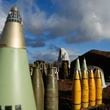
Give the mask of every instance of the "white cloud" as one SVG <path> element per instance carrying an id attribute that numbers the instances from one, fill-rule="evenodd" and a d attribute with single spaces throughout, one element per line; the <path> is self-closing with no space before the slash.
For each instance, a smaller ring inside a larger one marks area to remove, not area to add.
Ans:
<path id="1" fill-rule="evenodd" d="M 51 63 L 58 60 L 59 50 L 59 49 L 55 47 L 55 49 L 53 46 L 52 48 L 48 48 L 48 49 L 42 51 L 42 50 L 38 52 L 37 50 L 33 50 L 33 51 L 28 50 L 29 58 L 31 63 L 35 61 L 36 60 L 43 60 L 47 62 L 51 62 Z M 69 55 L 70 61 L 72 61 L 80 55 L 80 53 L 79 53 L 75 50 L 66 48 L 66 52 L 67 51 Z"/>
<path id="2" fill-rule="evenodd" d="M 0 0 L 0 5 L 1 3 L 0 10 L 0 34 L 2 32 L 4 25 L 4 24 L 6 20 L 6 14 L 3 9 L 2 6 L 2 0 Z"/>
<path id="3" fill-rule="evenodd" d="M 70 61 L 72 61 L 77 58 L 80 54 L 77 50 L 73 50 L 73 49 L 66 48 L 67 51 L 69 55 Z"/>
<path id="4" fill-rule="evenodd" d="M 26 30 L 36 35 L 41 37 L 45 36 L 45 33 L 48 33 L 48 39 L 53 39 L 59 37 L 65 38 L 64 39 L 66 43 L 78 43 L 87 42 L 93 40 L 97 40 L 110 39 L 110 11 L 109 13 L 110 7 L 110 0 L 51 0 L 56 8 L 55 12 L 51 13 L 51 14 L 48 12 L 39 8 L 39 7 L 36 0 L 17 0 L 17 2 L 16 3 L 20 10 L 21 14 L 23 17 L 24 25 Z M 6 16 L 9 9 L 12 4 L 9 5 L 9 3 L 4 4 L 4 0 L 0 0 L 0 33 L 2 30 L 3 26 L 6 19 Z M 42 58 L 50 54 L 51 53 L 45 52 L 45 54 L 42 54 L 41 57 Z M 47 38 L 46 40 L 44 39 L 42 43 L 47 41 Z M 55 53 L 53 53 L 53 57 L 55 58 Z M 40 53 L 36 55 L 39 56 L 40 56 L 41 53 Z M 32 44 L 35 44 L 33 41 Z M 71 53 L 74 54 L 76 53 Z"/>
<path id="5" fill-rule="evenodd" d="M 56 12 L 50 15 L 47 14 L 50 13 L 45 11 L 45 10 L 40 9 L 38 5 L 35 2 L 35 0 L 18 0 L 16 3 L 19 7 L 22 13 L 24 21 L 25 28 L 29 31 L 37 35 L 45 35 L 44 33 L 48 32 L 50 37 L 48 38 L 54 38 L 62 36 L 65 38 L 68 43 L 76 42 L 82 42 L 90 40 L 107 39 L 109 39 L 110 37 L 110 12 L 109 14 L 110 6 L 109 8 L 110 1 L 108 0 L 64 0 L 52 0 L 53 3 L 56 8 Z M 0 5 L 1 19 L 0 26 L 3 27 L 3 25 L 5 20 L 4 20 L 6 16 L 3 6 L 4 6 L 2 2 L 2 5 Z M 75 35 L 70 34 L 75 32 L 77 32 L 77 34 Z M 3 2 L 3 0 L 0 1 Z"/>
<path id="6" fill-rule="evenodd" d="M 47 50 L 39 51 L 40 52 L 32 51 L 33 52 L 28 51 L 29 53 L 29 57 L 30 61 L 28 62 L 32 62 L 31 63 L 37 60 L 42 60 L 47 62 L 51 62 L 51 63 L 57 60 L 58 54 L 56 51 L 51 51 L 53 50 L 48 49 L 48 52 Z"/>
<path id="7" fill-rule="evenodd" d="M 108 0 L 68 0 L 70 1 L 64 0 L 54 0 L 53 2 L 56 7 L 57 7 L 57 11 L 49 16 L 47 16 L 48 14 L 49 13 L 44 11 L 46 10 L 39 10 L 39 7 L 37 7 L 37 11 L 35 11 L 35 13 L 30 12 L 29 15 L 29 16 L 26 22 L 29 26 L 29 30 L 34 33 L 43 35 L 45 32 L 49 32 L 49 38 L 55 38 L 60 36 L 64 36 L 64 40 L 65 38 L 68 43 L 78 42 L 82 42 L 91 40 L 108 39 L 110 38 L 110 14 L 108 10 L 110 10 L 110 8 L 108 4 L 110 4 L 110 1 Z M 77 34 L 76 35 L 72 35 L 70 34 L 75 32 L 77 32 Z M 26 26 L 27 28 L 27 25 Z M 70 41 L 72 42 L 69 42 Z"/>

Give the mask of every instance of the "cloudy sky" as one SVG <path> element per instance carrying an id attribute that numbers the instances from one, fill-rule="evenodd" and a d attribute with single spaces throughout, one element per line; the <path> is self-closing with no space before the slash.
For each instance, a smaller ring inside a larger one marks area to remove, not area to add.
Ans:
<path id="1" fill-rule="evenodd" d="M 59 47 L 60 48 L 65 48 L 69 54 L 70 55 L 70 59 L 72 60 L 78 56 L 92 49 L 94 49 L 110 51 L 110 11 L 109 13 L 110 7 L 110 0 L 0 0 L 0 31 L 1 33 L 8 13 L 8 12 L 13 5 L 15 5 L 19 8 L 21 15 L 23 19 L 24 27 L 24 31 L 29 59 L 30 63 L 38 59 L 41 59 L 47 61 L 53 61 L 57 60 Z"/>

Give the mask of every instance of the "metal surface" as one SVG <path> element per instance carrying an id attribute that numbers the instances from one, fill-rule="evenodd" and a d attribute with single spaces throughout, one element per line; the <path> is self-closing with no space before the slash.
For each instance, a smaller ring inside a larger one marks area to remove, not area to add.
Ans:
<path id="1" fill-rule="evenodd" d="M 11 22 L 7 21 L 4 28 L 0 44 L 0 106 L 3 107 L 10 107 L 14 108 L 20 106 L 18 107 L 23 109 L 21 110 L 36 110 L 36 107 L 34 97 L 31 80 L 29 71 L 29 67 L 28 62 L 27 55 L 24 43 L 24 39 L 22 29 L 22 25 L 18 22 Z"/>
<path id="2" fill-rule="evenodd" d="M 29 71 L 28 62 L 27 57 L 26 50 L 22 49 L 6 48 L 0 48 L 0 105 L 3 106 L 8 105 L 12 105 L 14 107 L 16 105 L 22 105 L 22 109 L 25 110 L 36 110 L 35 102 L 34 97 L 31 81 Z"/>
<path id="3" fill-rule="evenodd" d="M 75 74 L 74 72 L 73 82 L 72 89 L 72 107 L 73 105 L 72 110 L 80 110 L 81 106 L 81 86 L 80 79 L 79 72 L 77 69 Z"/>
<path id="4" fill-rule="evenodd" d="M 89 106 L 95 106 L 96 104 L 96 88 L 95 83 L 94 74 L 92 70 L 90 70 L 89 75 Z"/>
<path id="5" fill-rule="evenodd" d="M 82 71 L 86 71 L 87 72 L 88 71 L 86 61 L 85 57 L 83 60 L 82 69 Z M 88 73 L 87 74 L 88 76 Z"/>
<path id="6" fill-rule="evenodd" d="M 85 71 L 82 71 L 82 75 L 81 88 L 81 107 L 83 108 L 87 108 L 89 103 L 89 93 L 88 80 L 88 75 L 87 77 L 88 73 L 87 75 L 87 70 L 83 70 Z"/>
<path id="7" fill-rule="evenodd" d="M 55 75 L 55 71 L 54 68 L 50 67 L 49 72 L 47 75 L 47 83 L 45 95 L 45 110 L 58 110 L 58 84 L 57 79 Z"/>
<path id="8" fill-rule="evenodd" d="M 36 65 L 33 70 L 32 81 L 34 93 L 36 102 L 37 109 L 40 110 L 44 110 L 44 86 L 41 72 L 39 66 L 40 65 Z"/>
<path id="9" fill-rule="evenodd" d="M 75 70 L 74 69 L 75 72 L 78 71 L 81 79 L 82 76 L 81 71 L 79 58 L 76 59 Z"/>
<path id="10" fill-rule="evenodd" d="M 20 48 L 25 48 L 25 45 L 23 31 L 22 24 L 20 24 L 20 23 L 15 21 L 11 22 L 8 20 L 8 17 L 4 27 L 1 37 L 0 42 L 0 47 L 5 47 Z"/>
<path id="11" fill-rule="evenodd" d="M 95 73 L 95 77 L 96 91 L 96 105 L 101 105 L 102 103 L 102 89 L 103 91 L 102 86 L 101 73 L 98 69 L 96 69 Z"/>
<path id="12" fill-rule="evenodd" d="M 22 20 L 18 9 L 16 9 L 18 8 L 14 6 L 14 8 L 13 6 L 8 14 L 7 19 L 6 23 L 7 22 L 17 22 L 22 23 Z"/>
<path id="13" fill-rule="evenodd" d="M 83 60 L 82 66 L 81 70 L 82 68 L 82 74 L 81 87 L 81 107 L 83 108 L 87 108 L 89 103 L 89 93 L 88 80 L 88 73 L 87 66 L 85 58 Z"/>

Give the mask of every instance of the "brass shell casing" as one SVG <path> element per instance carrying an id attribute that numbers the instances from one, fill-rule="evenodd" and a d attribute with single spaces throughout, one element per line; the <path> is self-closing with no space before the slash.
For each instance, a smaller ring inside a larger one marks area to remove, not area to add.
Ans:
<path id="1" fill-rule="evenodd" d="M 25 48 L 24 38 L 22 26 L 19 22 L 8 22 L 10 21 L 6 22 L 5 27 L 4 27 L 0 41 L 0 47 L 5 47 L 20 48 Z"/>

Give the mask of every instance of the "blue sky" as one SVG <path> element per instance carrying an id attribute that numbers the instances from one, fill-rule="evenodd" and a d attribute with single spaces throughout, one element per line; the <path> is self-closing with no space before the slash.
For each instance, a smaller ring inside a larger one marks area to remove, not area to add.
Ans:
<path id="1" fill-rule="evenodd" d="M 101 50 L 110 51 L 110 14 L 108 10 L 110 10 L 109 6 L 110 2 L 109 0 L 103 1 L 105 0 L 0 0 L 0 14 L 1 12 L 0 21 L 1 19 L 0 24 L 1 27 L 0 32 L 2 31 L 4 23 L 6 19 L 6 17 L 10 9 L 13 5 L 15 5 L 19 8 L 21 15 L 23 19 L 24 27 L 24 32 L 26 40 L 27 50 L 29 58 L 30 63 L 38 59 L 48 61 L 53 61 L 57 60 L 59 48 L 65 48 L 69 54 L 70 55 L 70 59 L 72 60 L 78 56 L 92 49 L 96 49 Z"/>

